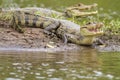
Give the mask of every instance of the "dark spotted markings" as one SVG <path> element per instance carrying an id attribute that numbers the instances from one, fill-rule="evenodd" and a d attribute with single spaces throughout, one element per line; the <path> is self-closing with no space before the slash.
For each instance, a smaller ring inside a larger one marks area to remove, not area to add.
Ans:
<path id="1" fill-rule="evenodd" d="M 32 22 L 33 26 L 37 27 L 36 26 L 36 22 L 38 21 L 38 17 L 39 16 L 35 15 L 34 14 L 33 23 Z"/>
<path id="2" fill-rule="evenodd" d="M 39 27 L 43 28 L 43 22 L 41 22 Z"/>
<path id="3" fill-rule="evenodd" d="M 29 16 L 27 15 L 25 15 L 25 25 L 27 26 L 29 23 Z"/>
<path id="4" fill-rule="evenodd" d="M 18 19 L 18 25 L 22 24 L 21 23 L 21 19 L 20 15 L 17 15 Z M 19 14 L 21 14 L 19 10 L 18 13 Z"/>

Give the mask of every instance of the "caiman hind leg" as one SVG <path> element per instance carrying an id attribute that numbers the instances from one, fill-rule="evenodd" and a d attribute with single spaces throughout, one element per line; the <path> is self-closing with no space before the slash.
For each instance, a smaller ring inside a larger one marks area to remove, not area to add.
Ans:
<path id="1" fill-rule="evenodd" d="M 20 25 L 16 23 L 15 18 L 13 15 L 13 19 L 9 22 L 11 23 L 11 27 L 15 30 L 21 33 L 23 33 L 25 31 Z"/>
<path id="2" fill-rule="evenodd" d="M 14 11 L 13 14 L 13 18 L 11 22 L 12 24 L 12 28 L 17 31 L 21 33 L 22 33 L 26 30 L 23 29 L 23 26 L 26 24 L 22 25 L 22 21 L 25 19 L 23 17 L 24 15 L 25 14 L 19 11 Z"/>
<path id="3" fill-rule="evenodd" d="M 21 33 L 24 33 L 25 30 L 19 25 L 15 23 L 14 22 L 12 26 L 13 28 L 13 29 Z"/>

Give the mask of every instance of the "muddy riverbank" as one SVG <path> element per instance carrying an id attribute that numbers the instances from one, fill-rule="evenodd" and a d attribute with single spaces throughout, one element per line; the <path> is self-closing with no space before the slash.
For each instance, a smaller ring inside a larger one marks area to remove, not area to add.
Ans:
<path id="1" fill-rule="evenodd" d="M 1 25 L 0 30 L 0 50 L 11 50 L 15 51 L 13 50 L 24 51 L 43 51 L 48 52 L 65 51 L 75 51 L 79 50 L 90 49 L 94 47 L 88 47 L 77 45 L 70 43 L 69 43 L 65 45 L 64 46 L 63 41 L 55 36 L 50 36 L 46 34 L 44 34 L 42 29 L 38 28 L 25 28 L 24 27 L 25 31 L 24 33 L 19 33 L 16 31 L 12 29 L 7 27 L 2 27 Z M 105 35 L 101 37 L 100 37 L 106 44 L 106 46 L 97 46 L 94 48 L 101 52 L 106 51 L 120 51 L 120 36 L 114 36 L 116 35 L 112 36 Z"/>

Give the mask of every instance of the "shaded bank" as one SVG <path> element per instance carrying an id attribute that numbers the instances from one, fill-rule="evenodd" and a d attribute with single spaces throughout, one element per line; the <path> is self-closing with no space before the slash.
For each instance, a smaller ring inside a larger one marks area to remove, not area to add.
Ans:
<path id="1" fill-rule="evenodd" d="M 92 47 L 88 46 L 90 47 L 81 46 L 70 43 L 66 44 L 67 45 L 63 44 L 63 41 L 55 36 L 51 36 L 43 33 L 43 30 L 39 28 L 25 28 L 25 32 L 23 33 L 19 33 L 10 28 L 5 27 L 1 26 L 0 29 L 0 50 L 5 51 L 33 51 L 48 52 L 52 52 L 69 51 L 77 51 L 89 49 L 94 48 Z M 120 37 L 118 36 L 111 36 L 105 35 L 100 38 L 106 43 L 106 46 L 96 46 L 95 49 L 96 49 L 101 52 L 108 51 L 120 51 Z"/>

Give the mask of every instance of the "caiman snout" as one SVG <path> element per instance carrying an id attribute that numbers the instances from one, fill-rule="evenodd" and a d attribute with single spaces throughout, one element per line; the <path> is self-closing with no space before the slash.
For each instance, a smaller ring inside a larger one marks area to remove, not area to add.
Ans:
<path id="1" fill-rule="evenodd" d="M 80 44 L 85 45 L 92 45 L 95 40 L 96 37 L 99 36 L 103 35 L 103 31 L 100 29 L 103 27 L 103 23 L 91 23 L 87 24 L 84 26 L 80 28 L 80 32 L 83 37 L 84 37 L 83 40 L 80 41 Z"/>
<path id="2" fill-rule="evenodd" d="M 103 35 L 103 31 L 100 29 L 103 27 L 103 23 L 99 22 L 101 23 L 90 23 L 82 27 L 81 28 L 80 30 L 82 35 L 87 36 L 98 36 Z"/>

